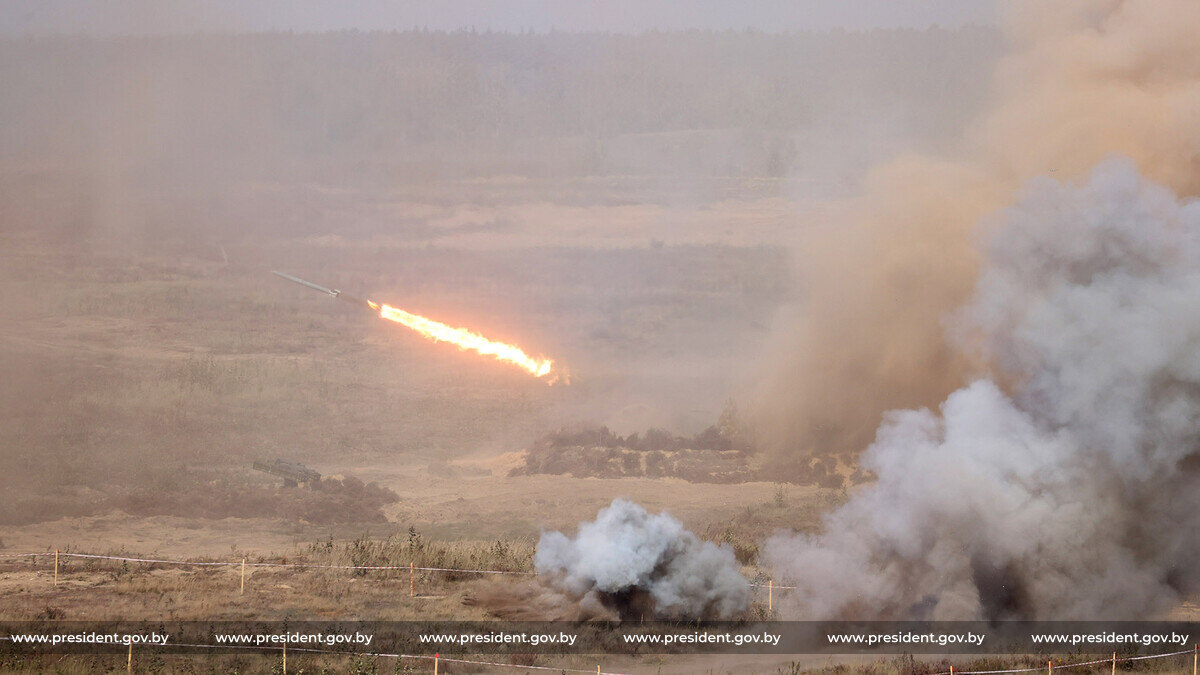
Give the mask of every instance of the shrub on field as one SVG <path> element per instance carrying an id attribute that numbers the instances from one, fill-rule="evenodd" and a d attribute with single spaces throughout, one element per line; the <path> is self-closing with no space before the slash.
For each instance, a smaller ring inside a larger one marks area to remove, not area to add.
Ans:
<path id="1" fill-rule="evenodd" d="M 132 515 L 164 515 L 218 519 L 232 517 L 269 517 L 323 524 L 353 522 L 387 522 L 380 508 L 399 499 L 397 493 L 373 483 L 365 483 L 355 478 L 324 478 L 310 486 L 290 488 L 227 480 L 186 483 L 169 490 L 158 486 L 132 490 L 106 500 L 103 506 L 118 509 Z"/>

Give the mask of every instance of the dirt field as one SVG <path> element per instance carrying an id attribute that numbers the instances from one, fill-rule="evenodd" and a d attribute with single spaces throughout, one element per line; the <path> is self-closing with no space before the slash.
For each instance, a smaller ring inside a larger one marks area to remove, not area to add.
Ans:
<path id="1" fill-rule="evenodd" d="M 0 553 L 60 550 L 191 559 L 296 559 L 323 541 L 339 548 L 358 538 L 405 540 L 409 531 L 467 561 L 489 556 L 497 542 L 527 559 L 541 530 L 572 529 L 618 496 L 630 497 L 653 511 L 666 509 L 707 538 L 728 542 L 752 558 L 759 538 L 778 528 L 815 528 L 821 511 L 843 497 L 835 491 L 761 483 L 715 485 L 666 480 L 509 476 L 526 444 L 539 435 L 572 424 L 605 424 L 628 433 L 655 426 L 689 434 L 713 423 L 739 381 L 742 355 L 767 333 L 774 311 L 787 300 L 787 260 L 767 245 L 794 206 L 772 197 L 744 199 L 707 208 L 540 203 L 550 188 L 515 184 L 459 186 L 457 194 L 479 190 L 490 196 L 449 206 L 408 194 L 385 199 L 310 186 L 283 191 L 337 217 L 401 219 L 388 238 L 359 234 L 271 239 L 251 235 L 142 251 L 119 238 L 74 249 L 40 233 L 6 232 L 2 249 L 7 321 L 0 329 L 5 373 L 5 440 L 8 453 Z M 463 603 L 481 581 L 422 575 L 418 598 L 407 598 L 407 574 L 367 576 L 260 569 L 251 573 L 245 598 L 231 591 L 236 573 L 131 564 L 66 564 L 57 590 L 41 568 L 16 562 L 0 574 L 8 618 L 174 617 L 485 618 L 483 610 Z M 268 271 L 280 269 L 479 331 L 558 359 L 570 369 L 571 385 L 552 387 L 494 362 L 426 341 L 371 315 L 279 280 Z M 260 499 L 287 496 L 278 479 L 251 470 L 252 461 L 277 457 L 299 460 L 327 476 L 354 477 L 395 491 L 400 501 L 382 506 L 382 519 L 363 522 L 354 510 L 320 523 L 264 510 Z M 204 517 L 200 500 L 228 494 L 227 518 Z M 277 189 L 232 198 L 282 200 Z M 438 245 L 442 232 L 456 232 L 453 248 Z M 491 222 L 504 222 L 502 238 L 488 235 Z"/>
<path id="2" fill-rule="evenodd" d="M 606 424 L 629 434 L 655 424 L 684 434 L 713 423 L 738 380 L 739 355 L 767 332 L 775 308 L 785 300 L 786 260 L 758 243 L 770 238 L 793 206 L 771 199 L 722 205 L 703 211 L 676 208 L 526 205 L 403 208 L 430 231 L 501 218 L 530 233 L 523 244 L 508 231 L 498 252 L 483 231 L 450 249 L 414 247 L 408 242 L 325 238 L 265 242 L 249 238 L 168 256 L 124 250 L 82 254 L 32 235 L 8 234 L 3 251 L 9 322 L 0 330 L 7 372 L 28 386 L 8 403 L 10 441 L 24 445 L 19 458 L 40 480 L 11 482 L 10 521 L 0 532 L 1 552 L 65 550 L 196 559 L 289 558 L 331 538 L 338 546 L 361 536 L 403 538 L 411 526 L 427 539 L 460 548 L 487 547 L 498 540 L 528 552 L 542 529 L 571 529 L 620 495 L 656 510 L 666 509 L 707 538 L 732 543 L 753 556 L 759 538 L 778 528 L 815 528 L 821 511 L 843 497 L 832 490 L 765 483 L 715 485 L 666 480 L 509 476 L 523 446 L 541 433 L 575 423 Z M 247 597 L 235 594 L 236 572 L 100 564 L 66 566 L 56 590 L 47 567 L 5 566 L 0 585 L 10 618 L 197 617 L 485 618 L 484 610 L 462 603 L 483 582 L 422 575 L 418 598 L 407 598 L 405 576 L 259 570 L 250 575 Z M 139 489 L 190 491 L 216 482 L 278 490 L 276 479 L 249 470 L 252 460 L 276 456 L 297 459 L 326 475 L 351 476 L 393 489 L 401 499 L 382 508 L 388 522 L 311 523 L 250 513 L 214 520 L 182 513 L 130 514 L 103 506 L 101 497 Z M 571 367 L 572 385 L 551 387 L 486 361 L 420 340 L 351 307 L 285 284 L 266 272 L 276 267 L 541 349 Z M 790 672 L 792 659 L 674 658 L 647 663 L 616 659 L 605 667 L 638 672 L 686 672 L 723 666 L 731 672 Z M 587 221 L 629 233 L 594 248 Z M 613 264 L 630 269 L 619 287 L 606 288 L 602 278 Z M 353 197 L 319 190 L 303 191 L 313 201 L 345 203 Z M 101 661 L 56 664 L 59 672 L 83 672 Z M 554 665 L 589 668 L 591 660 L 558 659 Z M 678 220 L 696 223 L 683 242 L 679 242 Z M 166 669 L 189 661 L 165 657 L 155 662 Z M 239 665 L 229 659 L 210 661 L 215 670 Z M 270 662 L 250 660 L 239 666 L 252 671 Z M 414 665 L 378 663 L 385 672 Z"/>
<path id="3" fill-rule="evenodd" d="M 248 236 L 191 248 L 174 241 L 169 252 L 143 253 L 118 244 L 75 252 L 42 235 L 6 233 L 3 247 L 6 323 L 0 330 L 6 379 L 7 439 L 25 449 L 12 461 L 54 487 L 61 515 L 83 515 L 74 504 L 119 485 L 163 485 L 245 473 L 252 460 L 280 456 L 302 461 L 326 473 L 348 473 L 373 481 L 372 471 L 398 479 L 425 464 L 440 479 L 480 472 L 476 466 L 448 469 L 448 461 L 517 451 L 539 434 L 573 423 L 605 424 L 632 432 L 653 425 L 685 432 L 711 425 L 738 382 L 742 355 L 766 334 L 773 313 L 785 299 L 786 259 L 771 247 L 687 244 L 652 246 L 653 230 L 643 229 L 637 244 L 625 239 L 610 248 L 581 244 L 571 233 L 497 251 L 462 245 L 446 249 L 423 237 L 420 245 L 362 239 L 295 237 L 269 240 Z M 405 329 L 271 276 L 276 267 L 521 345 L 559 361 L 572 374 L 570 387 L 550 387 L 506 366 L 424 340 Z M 445 217 L 478 218 L 479 207 L 468 204 L 411 219 L 418 231 Z M 313 189 L 308 197 L 334 212 L 347 197 Z M 621 217 L 637 230 L 643 217 L 630 206 Z M 595 219 L 621 215 L 604 206 L 593 208 Z M 545 228 L 541 222 L 511 226 L 535 233 Z M 16 480 L 12 488 L 26 494 L 35 486 Z M 613 286 L 613 267 L 628 269 Z M 701 219 L 696 237 L 712 234 Z"/>
<path id="4" fill-rule="evenodd" d="M 95 242 L 82 252 L 29 233 L 4 234 L 2 357 L 11 387 L 5 387 L 6 494 L 0 553 L 62 550 L 208 560 L 311 558 L 322 541 L 342 551 L 357 539 L 404 541 L 410 530 L 454 560 L 487 561 L 497 541 L 514 554 L 502 564 L 524 566 L 541 530 L 571 529 L 617 497 L 629 497 L 653 511 L 666 509 L 707 539 L 733 544 L 753 578 L 758 541 L 778 529 L 816 530 L 822 513 L 845 498 L 844 491 L 772 483 L 698 484 L 675 479 L 605 479 L 564 476 L 509 476 L 528 443 L 543 433 L 574 424 L 605 424 L 625 434 L 654 426 L 691 434 L 714 422 L 748 368 L 745 358 L 768 333 L 774 314 L 789 301 L 787 257 L 761 242 L 800 208 L 795 204 L 751 195 L 709 208 L 529 204 L 529 184 L 488 186 L 493 203 L 446 206 L 379 200 L 376 214 L 403 213 L 418 239 L 339 236 L 273 239 L 249 236 L 146 252 Z M 407 575 L 264 569 L 251 572 L 246 597 L 236 594 L 237 572 L 109 563 L 65 564 L 58 589 L 44 560 L 4 564 L 0 584 L 8 617 L 105 618 L 487 618 L 483 609 L 463 602 L 488 581 L 422 574 L 417 598 L 407 598 Z M 552 387 L 505 366 L 423 340 L 356 308 L 288 284 L 268 274 L 274 267 L 475 329 L 563 361 L 571 370 L 571 385 Z M 351 509 L 317 523 L 262 507 L 288 494 L 275 478 L 251 470 L 254 459 L 297 459 L 325 475 L 375 482 L 400 496 L 368 521 Z M 608 659 L 605 666 L 632 672 L 792 672 L 831 665 L 824 659 L 670 657 L 653 662 Z M 334 213 L 363 197 L 309 187 L 288 190 Z M 225 518 L 202 517 L 197 500 L 228 493 L 256 497 L 226 504 Z M 507 222 L 502 239 L 490 238 L 486 226 L 442 248 L 437 232 Z M 217 660 L 206 668 L 267 669 L 271 660 Z M 102 660 L 56 664 L 59 673 L 114 666 Z M 588 659 L 542 659 L 528 665 L 591 668 Z M 610 238 L 598 246 L 589 237 L 588 223 L 604 222 Z M 154 662 L 162 669 L 190 668 L 188 660 L 165 656 Z M 378 662 L 369 666 L 387 672 L 421 665 Z M 311 659 L 309 668 L 346 668 L 346 664 Z M 1200 611 L 1189 603 L 1174 618 L 1195 618 Z M 693 222 L 685 237 L 675 224 Z"/>

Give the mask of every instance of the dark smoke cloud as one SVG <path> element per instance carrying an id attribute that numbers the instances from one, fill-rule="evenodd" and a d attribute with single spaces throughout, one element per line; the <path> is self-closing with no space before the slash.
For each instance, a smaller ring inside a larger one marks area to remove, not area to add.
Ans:
<path id="1" fill-rule="evenodd" d="M 1129 161 L 1113 160 L 1099 165 L 1084 184 L 1065 184 L 1043 177 L 1026 185 L 1017 203 L 994 219 L 982 273 L 971 300 L 950 322 L 955 341 L 993 366 L 995 377 L 980 379 L 952 393 L 937 412 L 926 409 L 890 412 L 862 461 L 879 478 L 830 515 L 821 536 L 778 535 L 765 546 L 764 557 L 779 574 L 799 586 L 791 598 L 793 611 L 802 617 L 955 618 L 1134 618 L 1154 616 L 1200 588 L 1200 415 L 1200 202 L 1178 200 L 1170 190 L 1143 179 Z"/>
<path id="2" fill-rule="evenodd" d="M 730 618 L 744 611 L 750 603 L 750 589 L 730 548 L 702 541 L 668 513 L 651 514 L 639 505 L 624 499 L 615 499 L 611 505 L 599 511 L 595 520 L 581 524 L 575 537 L 571 538 L 560 532 L 545 532 L 538 543 L 534 562 L 542 583 L 585 607 L 605 608 L 618 618 Z"/>

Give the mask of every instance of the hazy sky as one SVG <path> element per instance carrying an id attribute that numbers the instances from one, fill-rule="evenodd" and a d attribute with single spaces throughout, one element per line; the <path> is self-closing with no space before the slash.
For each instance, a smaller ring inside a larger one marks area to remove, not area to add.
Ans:
<path id="1" fill-rule="evenodd" d="M 881 27 L 925 27 L 936 24 L 953 28 L 967 23 L 994 24 L 996 0 L 251 0 L 0 0 L 0 32 L 7 34 L 84 33 L 97 35 L 229 31 L 290 30 L 300 32 L 348 29 L 386 30 L 422 27 L 443 31 L 467 28 L 507 31 L 546 30 L 635 32 L 650 29 L 754 29 L 773 32 L 828 29 L 838 27 L 853 30 Z"/>

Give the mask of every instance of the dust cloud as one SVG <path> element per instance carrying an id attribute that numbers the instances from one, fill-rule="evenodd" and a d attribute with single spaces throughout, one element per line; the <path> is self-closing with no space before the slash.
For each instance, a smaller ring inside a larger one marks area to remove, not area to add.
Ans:
<path id="1" fill-rule="evenodd" d="M 871 171 L 860 196 L 847 207 L 852 214 L 803 233 L 797 248 L 804 295 L 799 319 L 778 333 L 745 397 L 762 444 L 785 467 L 813 454 L 856 455 L 870 443 L 885 410 L 935 405 L 972 374 L 987 371 L 987 365 L 967 359 L 944 340 L 945 316 L 966 301 L 980 269 L 976 227 L 983 217 L 1008 204 L 1021 183 L 1035 176 L 1079 177 L 1110 155 L 1129 156 L 1146 176 L 1188 196 L 1200 191 L 1200 120 L 1194 113 L 1200 103 L 1200 26 L 1194 5 L 1186 0 L 1158 2 L 1100 0 L 1057 3 L 1021 2 L 1004 5 L 1006 39 L 1010 52 L 997 65 L 989 104 L 952 150 L 941 154 L 906 154 Z"/>
<path id="2" fill-rule="evenodd" d="M 1021 190 L 1017 203 L 997 216 L 973 298 L 951 321 L 957 341 L 995 366 L 997 379 L 981 378 L 952 393 L 938 409 L 890 411 L 862 462 L 878 478 L 826 517 L 824 533 L 814 536 L 779 535 L 766 542 L 765 560 L 800 588 L 787 599 L 794 613 L 808 618 L 1047 619 L 1152 618 L 1200 589 L 1194 559 L 1200 552 L 1200 430 L 1200 242 L 1200 201 L 1179 199 L 1167 188 L 1143 179 L 1128 159 L 1102 163 L 1080 184 L 1037 178 Z"/>

